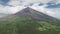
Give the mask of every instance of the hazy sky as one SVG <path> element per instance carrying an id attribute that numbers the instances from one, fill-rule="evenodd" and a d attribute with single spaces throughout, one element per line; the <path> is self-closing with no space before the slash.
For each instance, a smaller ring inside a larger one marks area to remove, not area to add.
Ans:
<path id="1" fill-rule="evenodd" d="M 60 3 L 60 0 L 0 0 L 0 13 L 7 13 L 7 14 L 10 14 L 10 13 L 16 13 L 18 11 L 22 10 L 24 8 L 25 8 L 24 5 L 30 4 L 29 3 L 42 2 L 42 3 L 48 3 L 49 1 L 52 1 L 57 3 Z M 60 11 L 60 8 L 53 9 L 51 10 L 51 9 L 47 9 L 47 8 L 42 7 L 41 8 L 39 7 L 39 9 L 36 10 L 40 10 L 41 9 L 41 11 L 45 12 L 44 11 L 47 11 L 46 13 L 53 16 L 57 16 L 58 17 L 60 16 L 60 12 L 59 11 Z M 37 8 L 37 6 L 33 5 L 33 8 Z M 55 11 L 55 12 L 52 12 L 52 11 Z M 49 11 L 49 12 L 48 12 Z"/>
<path id="2" fill-rule="evenodd" d="M 13 13 L 18 11 L 19 9 L 23 8 L 24 7 L 19 5 L 29 4 L 28 3 L 41 2 L 46 3 L 52 0 L 0 0 L 0 13 L 12 13 L 13 11 Z M 58 2 L 58 1 L 57 0 L 57 2 Z M 20 7 L 21 7 L 21 8 L 20 8 Z"/>

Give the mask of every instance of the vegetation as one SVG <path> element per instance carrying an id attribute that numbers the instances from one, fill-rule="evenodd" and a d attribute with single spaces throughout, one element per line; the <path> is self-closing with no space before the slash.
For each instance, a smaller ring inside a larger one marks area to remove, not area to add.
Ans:
<path id="1" fill-rule="evenodd" d="M 0 34 L 60 34 L 60 26 L 51 24 L 51 23 L 44 21 L 33 19 L 30 17 L 12 17 L 14 18 L 4 20 L 0 20 Z"/>

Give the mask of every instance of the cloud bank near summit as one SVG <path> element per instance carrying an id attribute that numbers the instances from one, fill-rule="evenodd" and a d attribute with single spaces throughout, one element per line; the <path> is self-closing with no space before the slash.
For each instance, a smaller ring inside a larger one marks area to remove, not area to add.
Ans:
<path id="1" fill-rule="evenodd" d="M 3 2 L 0 0 L 0 13 L 14 13 L 16 12 L 25 6 L 23 7 L 25 4 L 34 3 L 34 2 L 44 2 L 45 3 L 51 0 L 9 0 L 8 2 L 6 2 L 7 0 L 3 0 Z M 5 4 L 7 3 L 7 5 L 5 6 L 2 5 L 4 2 L 6 2 Z M 21 6 L 21 5 L 23 5 Z M 20 8 L 20 7 L 22 7 Z M 19 7 L 19 8 L 18 7 Z M 14 11 L 13 11 L 14 10 Z"/>

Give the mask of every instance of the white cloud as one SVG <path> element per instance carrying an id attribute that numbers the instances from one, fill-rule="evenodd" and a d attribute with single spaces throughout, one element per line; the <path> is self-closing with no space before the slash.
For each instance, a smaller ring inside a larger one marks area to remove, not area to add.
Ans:
<path id="1" fill-rule="evenodd" d="M 57 9 L 46 9 L 48 15 L 58 18 L 60 18 L 60 8 L 55 8 Z"/>
<path id="2" fill-rule="evenodd" d="M 23 9 L 24 8 L 26 7 L 22 6 L 16 6 L 14 7 L 8 7 L 8 11 L 12 13 L 15 13 Z"/>
<path id="3" fill-rule="evenodd" d="M 60 3 L 60 0 L 56 0 L 56 3 Z"/>
<path id="4" fill-rule="evenodd" d="M 24 8 L 26 7 L 22 6 L 11 6 L 13 7 L 9 6 L 6 6 L 0 5 L 0 13 L 7 13 L 5 14 L 16 13 L 18 11 L 23 9 Z"/>
<path id="5" fill-rule="evenodd" d="M 48 2 L 52 0 L 11 0 L 7 3 L 10 5 L 14 5 L 14 6 L 18 5 L 22 5 L 30 3 L 39 2 L 47 3 Z"/>
<path id="6" fill-rule="evenodd" d="M 4 6 L 2 5 L 0 5 L 0 13 L 6 13 L 7 12 Z"/>
<path id="7" fill-rule="evenodd" d="M 44 7 L 48 5 L 39 6 L 35 4 L 36 5 L 34 5 L 30 7 L 36 10 L 41 12 L 46 13 L 46 8 Z"/>
<path id="8" fill-rule="evenodd" d="M 8 3 L 9 5 L 18 6 L 20 4 L 20 0 L 10 0 Z"/>
<path id="9" fill-rule="evenodd" d="M 37 2 L 41 2 L 45 3 L 49 1 L 52 1 L 50 0 L 10 0 L 8 3 L 8 5 L 12 5 L 12 7 L 10 6 L 4 6 L 0 4 L 0 13 L 14 13 L 18 11 L 22 8 L 25 6 L 23 5 L 26 5 L 30 3 Z M 44 8 L 41 8 L 42 11 Z M 22 5 L 22 6 L 21 7 L 21 5 Z"/>

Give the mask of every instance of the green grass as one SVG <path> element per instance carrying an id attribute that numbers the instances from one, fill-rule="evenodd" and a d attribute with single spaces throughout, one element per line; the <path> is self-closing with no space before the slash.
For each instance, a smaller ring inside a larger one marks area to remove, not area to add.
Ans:
<path id="1" fill-rule="evenodd" d="M 12 17 L 14 18 L 4 20 L 0 20 L 0 34 L 60 34 L 60 26 L 54 25 L 45 21 L 37 20 L 33 19 L 29 17 Z"/>

